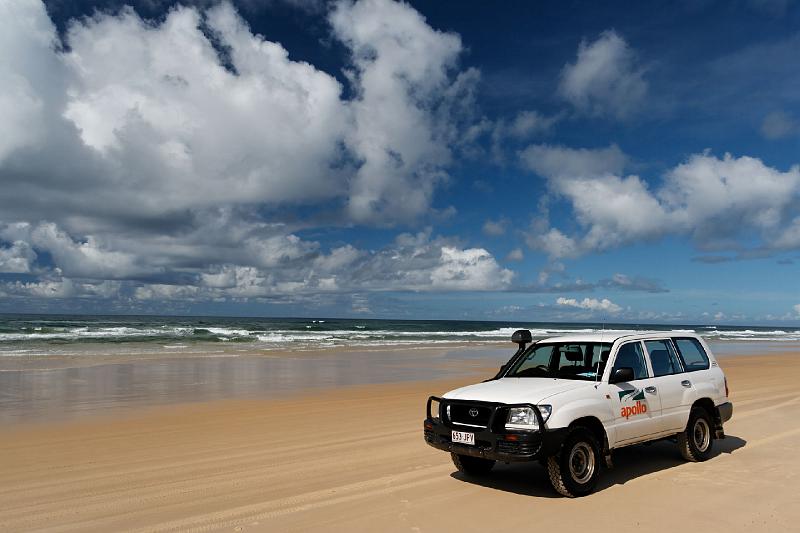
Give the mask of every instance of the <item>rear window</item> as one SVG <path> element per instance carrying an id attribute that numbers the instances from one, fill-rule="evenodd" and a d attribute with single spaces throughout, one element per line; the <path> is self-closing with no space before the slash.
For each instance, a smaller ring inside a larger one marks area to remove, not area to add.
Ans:
<path id="1" fill-rule="evenodd" d="M 698 339 L 688 338 L 675 338 L 674 341 L 686 371 L 694 371 L 709 369 L 709 359 Z"/>
<path id="2" fill-rule="evenodd" d="M 644 341 L 649 355 L 654 375 L 654 377 L 659 377 L 679 373 L 683 371 L 670 341 L 668 340 L 655 340 L 651 341 Z"/>

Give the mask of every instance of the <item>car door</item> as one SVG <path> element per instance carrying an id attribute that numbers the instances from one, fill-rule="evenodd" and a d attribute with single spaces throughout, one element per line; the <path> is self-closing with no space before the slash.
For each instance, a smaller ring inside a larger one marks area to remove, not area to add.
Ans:
<path id="1" fill-rule="evenodd" d="M 606 398 L 611 402 L 614 415 L 615 442 L 625 444 L 643 440 L 660 431 L 661 400 L 644 355 L 644 350 L 640 341 L 632 341 L 620 345 L 611 364 L 612 368 L 608 376 L 613 376 L 615 369 L 629 367 L 634 370 L 634 378 L 631 382 L 613 383 L 606 382 Z"/>
<path id="2" fill-rule="evenodd" d="M 688 420 L 689 410 L 696 397 L 696 392 L 691 382 L 684 371 L 676 350 L 670 339 L 644 340 L 644 344 L 653 374 L 654 383 L 661 401 L 662 409 L 660 427 L 662 432 L 677 432 L 684 429 Z"/>

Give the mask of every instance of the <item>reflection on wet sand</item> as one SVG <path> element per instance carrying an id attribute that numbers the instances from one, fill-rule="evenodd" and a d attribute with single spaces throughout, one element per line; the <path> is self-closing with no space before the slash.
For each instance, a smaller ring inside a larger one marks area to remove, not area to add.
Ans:
<path id="1" fill-rule="evenodd" d="M 354 385 L 438 379 L 475 374 L 488 376 L 514 353 L 513 347 L 500 345 L 438 346 L 408 348 L 363 349 L 343 348 L 305 352 L 258 352 L 237 346 L 195 345 L 189 350 L 174 353 L 164 347 L 160 350 L 143 351 L 141 346 L 120 345 L 86 345 L 81 351 L 72 346 L 70 355 L 56 355 L 0 358 L 0 424 L 59 420 L 94 414 L 108 415 L 138 407 L 248 397 L 275 398 L 312 389 L 335 388 Z M 712 349 L 719 356 L 759 353 L 765 354 L 787 349 L 784 343 L 738 342 L 712 343 Z"/>
<path id="2" fill-rule="evenodd" d="M 91 414 L 111 414 L 116 410 L 155 405 L 248 397 L 277 397 L 310 389 L 342 387 L 352 385 L 432 379 L 473 373 L 495 360 L 499 366 L 514 350 L 486 346 L 442 349 L 355 351 L 348 350 L 311 354 L 221 356 L 130 359 L 124 358 L 123 362 L 110 362 L 106 357 L 101 364 L 89 364 L 84 359 L 50 360 L 46 369 L 24 364 L 18 369 L 3 369 L 0 373 L 0 423 L 56 420 Z"/>

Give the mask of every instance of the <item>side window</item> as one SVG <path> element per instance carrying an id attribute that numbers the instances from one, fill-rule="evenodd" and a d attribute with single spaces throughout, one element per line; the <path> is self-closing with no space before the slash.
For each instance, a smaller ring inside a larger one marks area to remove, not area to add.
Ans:
<path id="1" fill-rule="evenodd" d="M 612 374 L 617 368 L 629 367 L 633 369 L 634 375 L 634 380 L 643 379 L 648 377 L 648 373 L 643 354 L 640 342 L 632 342 L 622 345 L 619 349 L 612 370 Z"/>
<path id="2" fill-rule="evenodd" d="M 645 341 L 645 346 L 649 355 L 652 368 L 653 368 L 654 377 L 658 377 L 672 374 L 681 373 L 682 369 L 671 343 L 666 340 L 654 340 L 652 341 Z"/>
<path id="3" fill-rule="evenodd" d="M 680 357 L 683 362 L 684 368 L 688 371 L 704 370 L 709 368 L 709 360 L 702 346 L 698 340 L 693 338 L 675 338 L 674 341 L 677 347 Z"/>

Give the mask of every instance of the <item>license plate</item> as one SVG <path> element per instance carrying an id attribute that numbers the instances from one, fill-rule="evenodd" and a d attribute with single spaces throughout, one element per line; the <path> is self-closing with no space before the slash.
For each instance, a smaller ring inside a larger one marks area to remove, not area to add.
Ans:
<path id="1" fill-rule="evenodd" d="M 451 436 L 453 444 L 454 443 L 473 445 L 475 444 L 475 433 L 453 431 Z"/>

